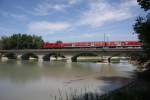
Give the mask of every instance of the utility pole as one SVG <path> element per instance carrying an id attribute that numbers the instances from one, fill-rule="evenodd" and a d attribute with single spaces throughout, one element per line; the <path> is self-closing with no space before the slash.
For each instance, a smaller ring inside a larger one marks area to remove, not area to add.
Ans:
<path id="1" fill-rule="evenodd" d="M 104 43 L 105 41 L 105 32 L 104 34 Z"/>
<path id="2" fill-rule="evenodd" d="M 106 42 L 105 37 L 106 39 L 105 32 L 104 35 L 104 48 L 106 46 Z"/>
<path id="3" fill-rule="evenodd" d="M 107 36 L 107 42 L 109 42 L 109 33 Z"/>

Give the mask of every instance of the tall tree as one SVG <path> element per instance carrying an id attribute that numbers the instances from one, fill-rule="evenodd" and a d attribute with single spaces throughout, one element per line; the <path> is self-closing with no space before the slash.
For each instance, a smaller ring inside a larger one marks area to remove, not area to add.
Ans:
<path id="1" fill-rule="evenodd" d="M 141 7 L 142 8 L 146 11 L 148 11 L 150 8 L 150 0 L 137 0 L 137 1 Z"/>
<path id="2" fill-rule="evenodd" d="M 135 33 L 139 34 L 138 35 L 139 40 L 143 43 L 143 47 L 149 59 L 150 55 L 150 13 L 147 12 L 147 16 L 145 17 L 138 17 L 134 26 L 134 29 Z M 150 0 L 137 0 L 137 1 L 141 7 L 142 8 L 146 11 L 149 11 L 150 9 Z"/>
<path id="3" fill-rule="evenodd" d="M 64 43 L 60 40 L 57 40 L 56 43 Z"/>
<path id="4" fill-rule="evenodd" d="M 39 36 L 23 34 L 13 34 L 12 36 L 6 37 L 6 36 L 1 38 L 2 49 L 38 49 L 42 47 L 43 43 L 43 41 L 41 37 Z"/>

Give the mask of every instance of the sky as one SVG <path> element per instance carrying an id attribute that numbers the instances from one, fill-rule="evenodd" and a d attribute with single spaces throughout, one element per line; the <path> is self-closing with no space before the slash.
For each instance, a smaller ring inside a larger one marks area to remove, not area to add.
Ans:
<path id="1" fill-rule="evenodd" d="M 23 33 L 41 36 L 45 41 L 50 42 L 54 42 L 58 40 L 65 42 L 89 41 L 103 41 L 105 36 L 105 41 L 120 41 L 133 40 L 137 40 L 137 36 L 133 30 L 133 25 L 135 21 L 138 16 L 143 14 L 144 12 L 137 3 L 136 0 L 0 0 L 0 36 L 9 36 L 15 33 Z"/>

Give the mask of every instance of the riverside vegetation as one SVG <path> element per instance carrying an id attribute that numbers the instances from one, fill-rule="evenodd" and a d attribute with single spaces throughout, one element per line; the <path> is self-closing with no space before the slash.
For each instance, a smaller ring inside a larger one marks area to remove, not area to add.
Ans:
<path id="1" fill-rule="evenodd" d="M 30 35 L 24 34 L 20 34 L 20 33 L 18 34 L 14 34 L 10 36 L 5 36 L 1 37 L 0 44 L 0 48 L 3 49 L 7 50 L 16 49 L 40 49 L 42 46 L 44 42 L 41 36 Z"/>
<path id="2" fill-rule="evenodd" d="M 83 95 L 79 95 L 81 96 L 74 94 L 75 95 L 71 95 L 72 100 L 148 100 L 150 99 L 149 95 L 150 95 L 150 59 L 150 23 L 150 12 L 149 14 L 150 8 L 150 1 L 148 0 L 137 0 L 137 1 L 141 7 L 142 8 L 147 12 L 147 16 L 145 17 L 141 17 L 141 16 L 137 18 L 135 25 L 133 26 L 134 28 L 135 33 L 137 34 L 140 41 L 141 42 L 143 43 L 143 48 L 146 54 L 133 56 L 131 60 L 135 62 L 134 63 L 139 65 L 139 69 L 138 67 L 136 73 L 137 76 L 134 81 L 123 87 L 114 91 L 107 93 L 103 95 L 101 95 L 93 93 L 87 93 Z"/>

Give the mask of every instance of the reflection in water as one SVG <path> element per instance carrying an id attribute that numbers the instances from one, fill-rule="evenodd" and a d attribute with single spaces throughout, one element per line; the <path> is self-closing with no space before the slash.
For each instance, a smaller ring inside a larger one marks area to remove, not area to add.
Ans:
<path id="1" fill-rule="evenodd" d="M 60 95 L 59 90 L 63 93 L 74 91 L 78 91 L 78 93 L 87 92 L 91 91 L 92 92 L 96 91 L 97 92 L 102 93 L 111 90 L 120 86 L 124 84 L 129 81 L 130 78 L 134 69 L 136 67 L 126 62 L 122 63 L 111 64 L 93 63 L 87 63 L 89 62 L 83 63 L 72 63 L 52 61 L 53 62 L 44 62 L 40 63 L 33 61 L 21 61 L 9 60 L 4 62 L 0 62 L 0 100 L 53 100 L 49 98 L 51 98 L 55 95 Z"/>

